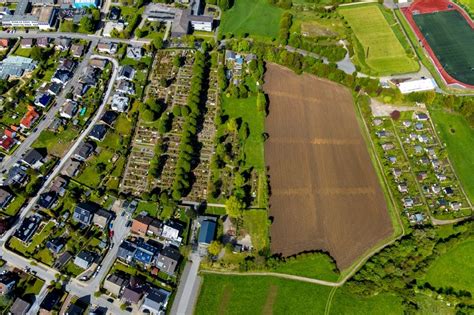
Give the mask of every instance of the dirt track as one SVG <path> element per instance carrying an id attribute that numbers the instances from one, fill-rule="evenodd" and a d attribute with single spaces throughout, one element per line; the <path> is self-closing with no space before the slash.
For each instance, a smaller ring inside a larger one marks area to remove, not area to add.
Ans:
<path id="1" fill-rule="evenodd" d="M 351 96 L 348 90 L 331 82 L 307 75 L 299 76 L 291 71 L 276 65 L 268 64 L 264 88 L 270 99 L 270 112 L 266 122 L 266 130 L 270 136 L 265 145 L 265 160 L 269 168 L 271 190 L 270 205 L 270 215 L 274 218 L 271 230 L 271 248 L 273 253 L 280 253 L 287 256 L 304 251 L 320 249 L 327 250 L 335 258 L 340 269 L 348 267 L 361 255 L 380 240 L 389 236 L 393 232 L 385 201 L 357 122 Z"/>

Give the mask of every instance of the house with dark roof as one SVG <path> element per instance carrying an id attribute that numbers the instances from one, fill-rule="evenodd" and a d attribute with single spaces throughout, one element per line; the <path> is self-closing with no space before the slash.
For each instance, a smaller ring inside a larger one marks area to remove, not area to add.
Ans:
<path id="1" fill-rule="evenodd" d="M 201 224 L 201 225 L 198 237 L 198 243 L 202 246 L 206 246 L 210 244 L 214 239 L 216 231 L 217 226 L 215 221 L 208 220 L 204 220 Z"/>
<path id="2" fill-rule="evenodd" d="M 120 69 L 119 74 L 117 79 L 120 80 L 129 80 L 129 81 L 133 80 L 133 79 L 135 75 L 135 69 L 128 65 L 125 65 Z"/>
<path id="3" fill-rule="evenodd" d="M 82 56 L 84 52 L 84 45 L 78 44 L 73 44 L 70 50 L 73 56 L 74 57 L 78 58 L 82 57 Z"/>
<path id="4" fill-rule="evenodd" d="M 62 88 L 62 85 L 57 83 L 52 82 L 48 84 L 47 83 L 46 88 L 48 93 L 52 95 L 57 95 L 61 92 Z"/>
<path id="5" fill-rule="evenodd" d="M 32 216 L 25 218 L 15 232 L 14 235 L 16 237 L 20 240 L 25 243 L 28 243 L 31 239 L 32 237 L 39 227 L 41 222 L 41 218 L 40 217 L 36 215 L 32 215 Z"/>
<path id="6" fill-rule="evenodd" d="M 39 151 L 35 149 L 30 149 L 25 155 L 22 159 L 21 162 L 25 164 L 29 167 L 34 169 L 38 169 L 43 165 L 43 161 L 45 157 Z"/>
<path id="7" fill-rule="evenodd" d="M 61 108 L 60 112 L 60 116 L 67 119 L 71 119 L 75 116 L 78 111 L 79 107 L 77 103 L 77 102 L 74 101 L 69 99 L 68 98 Z"/>
<path id="8" fill-rule="evenodd" d="M 169 275 L 173 275 L 175 272 L 181 258 L 181 254 L 180 254 L 179 250 L 172 246 L 168 246 L 164 248 L 163 248 L 161 252 L 159 254 L 156 260 L 156 266 L 163 272 Z"/>
<path id="9" fill-rule="evenodd" d="M 69 159 L 66 163 L 64 168 L 61 170 L 61 174 L 67 176 L 71 178 L 77 175 L 78 172 L 80 167 L 81 163 L 72 159 Z"/>
<path id="10" fill-rule="evenodd" d="M 89 138 L 90 138 L 97 141 L 101 141 L 104 139 L 107 132 L 107 126 L 104 124 L 96 124 L 92 129 L 90 133 L 89 134 Z"/>
<path id="11" fill-rule="evenodd" d="M 4 184 L 9 185 L 15 183 L 21 185 L 23 185 L 28 177 L 25 171 L 19 166 L 13 166 L 8 172 L 7 178 Z"/>
<path id="12" fill-rule="evenodd" d="M 51 314 L 55 309 L 59 310 L 59 303 L 64 295 L 65 292 L 60 289 L 52 289 L 52 290 L 48 292 L 48 293 L 43 300 L 40 305 L 40 314 Z"/>
<path id="13" fill-rule="evenodd" d="M 64 247 L 65 243 L 64 239 L 60 238 L 53 238 L 46 243 L 46 247 L 53 253 L 57 255 Z"/>
<path id="14" fill-rule="evenodd" d="M 9 192 L 6 190 L 2 188 L 0 188 L 0 209 L 5 209 L 13 198 L 13 195 Z"/>
<path id="15" fill-rule="evenodd" d="M 123 292 L 122 297 L 122 301 L 134 304 L 138 304 L 141 299 L 143 295 L 143 290 L 142 288 L 138 288 L 126 287 Z"/>
<path id="16" fill-rule="evenodd" d="M 150 223 L 148 227 L 147 234 L 149 235 L 156 236 L 160 236 L 162 232 L 163 221 L 157 219 L 153 219 Z"/>
<path id="17" fill-rule="evenodd" d="M 84 250 L 80 252 L 79 253 L 76 257 L 75 256 L 74 263 L 75 265 L 83 269 L 88 269 L 95 260 L 96 256 L 94 253 L 88 251 L 84 251 Z"/>
<path id="18" fill-rule="evenodd" d="M 45 37 L 40 37 L 42 38 L 37 38 L 36 41 L 37 46 L 42 48 L 46 48 L 48 47 L 50 43 L 49 42 L 49 38 Z"/>
<path id="19" fill-rule="evenodd" d="M 46 108 L 53 101 L 54 97 L 54 96 L 46 92 L 40 92 L 35 96 L 35 100 L 34 104 L 39 107 L 44 108 Z"/>
<path id="20" fill-rule="evenodd" d="M 51 81 L 59 84 L 66 85 L 66 84 L 73 76 L 72 72 L 66 70 L 58 69 L 54 74 L 51 80 Z"/>
<path id="21" fill-rule="evenodd" d="M 125 240 L 120 245 L 117 252 L 117 258 L 118 258 L 128 263 L 132 262 L 133 258 L 134 258 L 136 250 L 137 250 L 137 246 L 133 243 Z"/>
<path id="22" fill-rule="evenodd" d="M 58 197 L 57 193 L 52 191 L 47 191 L 49 192 L 42 193 L 39 197 L 38 202 L 37 200 L 37 205 L 45 209 L 51 209 L 55 203 L 58 199 Z"/>
<path id="23" fill-rule="evenodd" d="M 156 315 L 165 313 L 171 292 L 165 290 L 161 288 L 149 288 L 148 292 L 140 309 L 142 311 L 140 312 Z"/>
<path id="24" fill-rule="evenodd" d="M 84 161 L 93 153 L 94 149 L 94 145 L 89 142 L 84 142 L 80 144 L 74 153 L 74 158 L 80 161 Z"/>
<path id="25" fill-rule="evenodd" d="M 157 251 L 157 248 L 149 244 L 142 241 L 141 241 L 137 243 L 137 249 L 134 256 L 134 259 L 139 262 L 145 265 L 150 265 L 152 262 L 155 255 Z"/>
<path id="26" fill-rule="evenodd" d="M 55 46 L 55 49 L 62 51 L 65 51 L 69 49 L 71 45 L 72 40 L 70 38 L 64 37 L 60 37 L 62 38 L 56 38 L 54 42 Z"/>
<path id="27" fill-rule="evenodd" d="M 87 226 L 91 224 L 93 217 L 94 213 L 99 209 L 99 206 L 93 203 L 89 202 L 84 202 L 86 203 L 79 203 L 75 208 L 73 214 L 73 220 Z"/>
<path id="28" fill-rule="evenodd" d="M 104 113 L 101 118 L 101 121 L 110 126 L 112 126 L 116 119 L 117 119 L 118 115 L 115 111 L 111 111 L 109 110 Z"/>
<path id="29" fill-rule="evenodd" d="M 31 306 L 32 305 L 28 302 L 20 298 L 16 298 L 15 301 L 11 307 L 9 311 L 9 314 L 14 315 L 26 315 L 29 310 Z"/>
<path id="30" fill-rule="evenodd" d="M 18 280 L 18 278 L 16 274 L 12 272 L 7 272 L 1 275 L 0 276 L 0 296 L 3 295 L 10 293 L 14 288 L 15 287 Z"/>

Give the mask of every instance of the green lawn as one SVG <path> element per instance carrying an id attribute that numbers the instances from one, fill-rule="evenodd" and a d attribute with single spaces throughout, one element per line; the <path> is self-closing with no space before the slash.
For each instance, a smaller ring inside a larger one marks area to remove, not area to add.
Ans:
<path id="1" fill-rule="evenodd" d="M 253 35 L 272 38 L 276 38 L 278 36 L 280 17 L 284 10 L 271 5 L 265 0 L 237 0 L 231 9 L 224 12 L 221 21 L 220 30 L 221 34 L 231 33 L 237 36 L 243 35 L 247 33 Z"/>
<path id="2" fill-rule="evenodd" d="M 418 62 L 409 57 L 396 35 L 394 31 L 389 24 L 377 4 L 372 5 L 354 6 L 348 6 L 340 9 L 340 12 L 351 27 L 358 41 L 362 47 L 363 51 L 358 54 L 359 63 L 365 63 L 374 71 L 380 74 L 390 74 L 414 72 L 419 69 Z"/>
<path id="3" fill-rule="evenodd" d="M 288 280 L 272 277 L 250 276 L 229 276 L 204 274 L 202 286 L 196 308 L 195 314 L 301 314 L 324 314 L 325 304 L 331 288 L 303 282 Z"/>
<path id="4" fill-rule="evenodd" d="M 269 223 L 268 214 L 266 210 L 247 210 L 243 212 L 243 228 L 250 234 L 253 246 L 255 250 L 259 251 L 269 246 L 268 232 L 269 228 Z"/>
<path id="5" fill-rule="evenodd" d="M 453 113 L 449 113 L 443 110 L 431 110 L 431 116 L 438 132 L 442 142 L 446 144 L 449 157 L 452 162 L 457 175 L 459 178 L 467 194 L 471 201 L 474 201 L 474 176 L 472 176 L 472 171 L 474 168 L 474 144 L 474 129 L 470 127 L 465 118 L 459 114 Z"/>
<path id="6" fill-rule="evenodd" d="M 73 127 L 69 127 L 62 131 L 57 133 L 47 130 L 43 131 L 39 136 L 32 146 L 35 148 L 46 148 L 49 154 L 57 156 L 61 156 L 65 153 L 66 149 L 70 146 L 72 141 L 79 134 Z"/>
<path id="7" fill-rule="evenodd" d="M 265 170 L 264 153 L 264 142 L 263 138 L 265 117 L 265 113 L 257 111 L 256 97 L 251 97 L 244 99 L 228 98 L 224 96 L 223 98 L 222 107 L 224 114 L 228 115 L 232 118 L 241 118 L 243 122 L 247 122 L 250 131 L 249 136 L 245 142 L 243 147 L 246 157 L 246 167 L 256 167 L 254 168 L 261 170 Z"/>
<path id="8" fill-rule="evenodd" d="M 54 262 L 54 257 L 49 249 L 45 248 L 43 248 L 35 254 L 34 258 L 39 261 L 49 266 L 52 266 Z"/>
<path id="9" fill-rule="evenodd" d="M 158 211 L 158 203 L 156 202 L 150 202 L 140 201 L 137 207 L 137 209 L 136 213 L 138 214 L 143 211 L 147 212 L 150 216 L 155 217 L 157 217 Z"/>
<path id="10" fill-rule="evenodd" d="M 45 281 L 41 279 L 34 277 L 30 277 L 30 278 L 28 281 L 26 290 L 24 291 L 24 295 L 30 294 L 37 295 L 39 294 L 42 288 L 45 283 Z"/>
<path id="11" fill-rule="evenodd" d="M 113 165 L 110 161 L 114 154 L 114 152 L 103 148 L 99 155 L 92 158 L 87 162 L 87 166 L 77 178 L 79 182 L 90 187 L 97 187 L 100 183 L 103 177 L 107 175 L 113 166 Z M 100 163 L 104 163 L 106 166 L 106 170 L 102 174 L 98 174 L 96 166 Z"/>
<path id="12" fill-rule="evenodd" d="M 334 271 L 335 266 L 327 255 L 321 253 L 317 254 L 310 254 L 305 257 L 301 257 L 293 260 L 289 260 L 285 263 L 280 265 L 272 271 L 281 273 L 290 274 L 330 281 L 335 281 L 339 278 L 339 274 Z"/>
<path id="13" fill-rule="evenodd" d="M 338 315 L 341 314 L 347 314 L 354 315 L 358 314 L 362 315 L 373 314 L 382 314 L 386 315 L 393 314 L 393 315 L 404 314 L 404 310 L 401 298 L 390 294 L 381 294 L 371 297 L 362 297 L 352 294 L 349 290 L 344 287 L 336 289 L 337 290 L 331 304 L 330 314 Z"/>
<path id="14" fill-rule="evenodd" d="M 74 275 L 72 276 L 76 277 L 82 273 L 83 271 L 84 273 L 84 269 L 81 268 L 73 263 L 73 260 L 71 260 L 65 267 L 65 271 L 69 274 Z"/>
<path id="15" fill-rule="evenodd" d="M 467 290 L 474 294 L 474 239 L 472 238 L 457 245 L 438 258 L 436 260 L 429 268 L 424 279 L 432 285 L 436 287 L 452 287 L 456 290 Z"/>
<path id="16" fill-rule="evenodd" d="M 20 195 L 18 195 L 8 205 L 3 212 L 8 215 L 11 216 L 13 216 L 17 214 L 21 207 L 24 203 L 26 199 L 24 196 Z"/>

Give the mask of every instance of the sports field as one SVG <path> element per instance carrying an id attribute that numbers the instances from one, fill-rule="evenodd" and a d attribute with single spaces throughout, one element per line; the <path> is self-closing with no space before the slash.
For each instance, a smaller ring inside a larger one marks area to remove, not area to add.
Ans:
<path id="1" fill-rule="evenodd" d="M 263 37 L 276 38 L 278 35 L 280 19 L 283 10 L 271 5 L 265 0 L 239 0 L 234 2 L 234 4 L 232 8 L 224 12 L 221 20 L 220 33 L 225 35 L 231 33 L 236 36 L 241 36 L 245 34 L 255 35 Z"/>
<path id="2" fill-rule="evenodd" d="M 408 56 L 405 50 L 389 24 L 380 10 L 379 6 L 375 4 L 373 5 L 353 6 L 341 7 L 340 12 L 348 22 L 361 45 L 364 51 L 361 59 L 365 59 L 365 62 L 371 69 L 380 74 L 390 74 L 414 72 L 418 70 L 418 63 L 413 59 Z"/>
<path id="3" fill-rule="evenodd" d="M 453 10 L 424 14 L 414 14 L 413 17 L 415 22 L 439 61 L 446 72 L 454 78 L 463 83 L 474 85 L 474 33 L 467 21 L 457 10 Z"/>

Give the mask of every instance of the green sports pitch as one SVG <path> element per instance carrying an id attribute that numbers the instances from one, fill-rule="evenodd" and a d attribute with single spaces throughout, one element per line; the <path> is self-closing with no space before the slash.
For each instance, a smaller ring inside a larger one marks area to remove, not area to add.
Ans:
<path id="1" fill-rule="evenodd" d="M 369 68 L 379 74 L 392 74 L 414 72 L 419 69 L 417 61 L 409 57 L 407 53 L 397 37 L 394 31 L 377 4 L 372 4 L 368 5 L 362 5 L 341 7 L 340 12 L 351 27 L 355 35 L 363 48 L 363 54 L 365 61 Z"/>
<path id="2" fill-rule="evenodd" d="M 460 81 L 467 84 L 474 85 L 474 32 L 464 17 L 457 11 L 446 11 L 424 14 L 413 15 L 415 22 L 443 67 L 451 76 Z"/>

